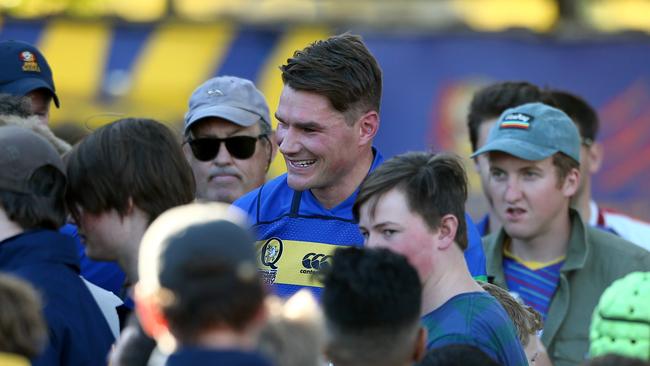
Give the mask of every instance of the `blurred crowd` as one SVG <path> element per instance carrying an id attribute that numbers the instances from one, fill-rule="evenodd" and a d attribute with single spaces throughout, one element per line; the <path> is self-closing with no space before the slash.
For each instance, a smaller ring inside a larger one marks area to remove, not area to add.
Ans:
<path id="1" fill-rule="evenodd" d="M 599 170 L 604 152 L 598 140 L 599 116 L 584 99 L 570 91 L 539 87 L 527 81 L 502 81 L 475 92 L 466 117 L 473 154 L 463 158 L 446 152 L 411 151 L 385 160 L 373 142 L 381 124 L 382 70 L 360 36 L 346 33 L 311 43 L 291 56 L 279 69 L 284 86 L 274 115 L 279 124 L 273 130 L 268 102 L 252 81 L 235 76 L 218 76 L 205 81 L 189 97 L 181 136 L 159 121 L 138 117 L 121 118 L 67 142 L 49 128 L 50 108 L 75 108 L 59 100 L 48 61 L 35 46 L 21 41 L 0 41 L 0 365 L 273 365 L 277 366 L 520 365 L 650 365 L 650 224 L 598 204 L 591 195 L 591 177 Z M 465 211 L 469 183 L 462 159 L 471 158 L 479 175 L 489 211 L 475 222 Z M 267 172 L 278 151 L 285 158 L 287 174 L 268 180 Z"/>

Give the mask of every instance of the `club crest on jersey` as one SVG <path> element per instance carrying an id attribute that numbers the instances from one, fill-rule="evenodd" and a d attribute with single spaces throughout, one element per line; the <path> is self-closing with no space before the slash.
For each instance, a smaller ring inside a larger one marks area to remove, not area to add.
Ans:
<path id="1" fill-rule="evenodd" d="M 41 72 L 41 70 L 38 64 L 36 55 L 29 51 L 22 51 L 19 55 L 19 59 L 23 62 L 22 69 L 23 71 L 32 72 Z"/>
<path id="2" fill-rule="evenodd" d="M 264 283 L 269 284 L 275 283 L 278 268 L 276 265 L 282 256 L 283 248 L 283 242 L 278 238 L 273 237 L 267 240 L 262 246 L 260 250 L 260 258 L 261 265 L 259 269 Z"/>
<path id="3" fill-rule="evenodd" d="M 522 129 L 526 130 L 530 128 L 530 124 L 534 118 L 528 114 L 520 113 L 511 113 L 502 118 L 500 124 L 499 129 Z"/>

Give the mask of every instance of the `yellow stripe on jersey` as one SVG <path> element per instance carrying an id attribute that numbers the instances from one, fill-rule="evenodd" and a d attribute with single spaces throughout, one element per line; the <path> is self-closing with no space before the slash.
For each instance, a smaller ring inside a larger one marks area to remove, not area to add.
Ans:
<path id="1" fill-rule="evenodd" d="M 277 126 L 277 121 L 274 116 L 276 110 L 278 105 L 283 85 L 281 77 L 281 71 L 277 68 L 286 63 L 287 59 L 291 57 L 296 50 L 300 50 L 315 41 L 328 38 L 331 34 L 326 28 L 302 26 L 291 29 L 279 40 L 274 51 L 266 62 L 261 71 L 257 85 L 260 90 L 265 96 L 270 110 L 272 123 L 274 130 Z M 270 179 L 286 172 L 286 167 L 282 154 L 278 153 L 272 163 L 268 175 Z"/>
<path id="2" fill-rule="evenodd" d="M 547 262 L 531 261 L 527 261 L 515 255 L 505 246 L 504 247 L 503 251 L 505 256 L 506 256 L 527 267 L 528 269 L 532 270 L 536 270 L 553 265 L 562 261 L 566 258 L 565 255 Z"/>
<path id="3" fill-rule="evenodd" d="M 256 245 L 258 256 L 258 267 L 264 279 L 265 283 L 272 284 L 283 284 L 318 287 L 323 287 L 322 283 L 314 276 L 321 268 L 330 265 L 331 256 L 335 249 L 345 246 L 311 242 L 284 240 L 276 238 L 272 238 L 265 241 L 258 241 Z"/>

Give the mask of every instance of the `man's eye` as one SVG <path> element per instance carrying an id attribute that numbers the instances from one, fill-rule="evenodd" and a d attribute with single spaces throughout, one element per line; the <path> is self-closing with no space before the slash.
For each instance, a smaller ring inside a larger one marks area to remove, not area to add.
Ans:
<path id="1" fill-rule="evenodd" d="M 505 173 L 503 171 L 495 170 L 491 170 L 490 172 L 490 176 L 496 179 L 502 179 L 505 177 Z"/>

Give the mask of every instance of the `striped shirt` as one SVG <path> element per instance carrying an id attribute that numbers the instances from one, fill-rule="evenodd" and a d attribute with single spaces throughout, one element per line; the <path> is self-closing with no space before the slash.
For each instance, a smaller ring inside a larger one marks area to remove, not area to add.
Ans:
<path id="1" fill-rule="evenodd" d="M 525 304 L 531 306 L 541 314 L 544 320 L 546 318 L 552 298 L 558 286 L 560 275 L 560 270 L 564 262 L 565 256 L 549 262 L 539 262 L 525 261 L 515 256 L 506 249 L 504 249 L 503 267 L 508 289 L 511 293 L 515 293 L 523 300 Z"/>

